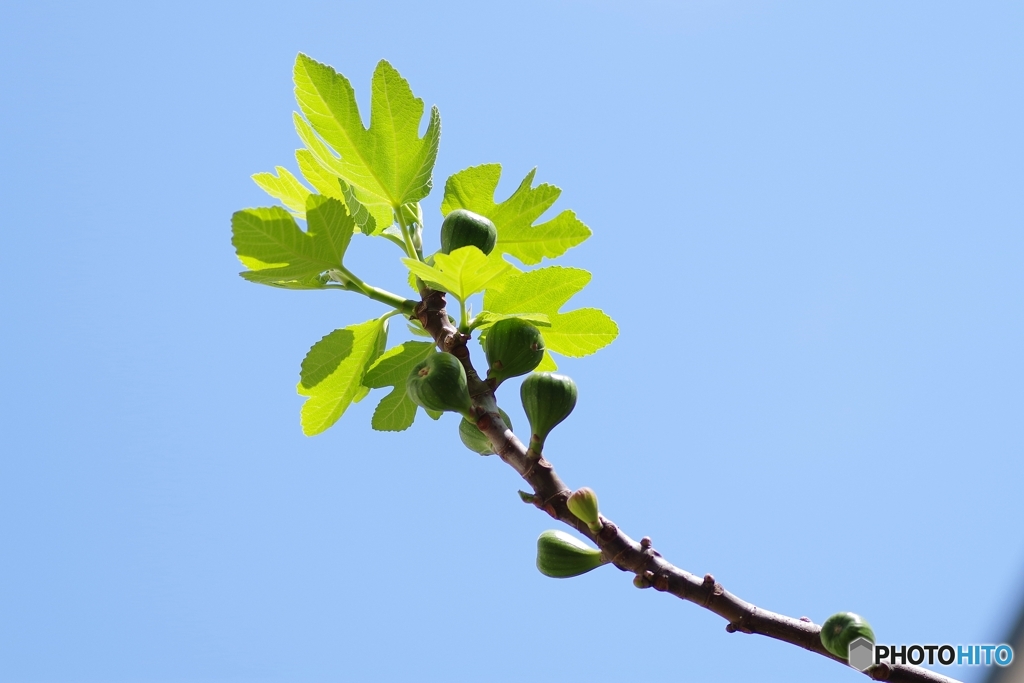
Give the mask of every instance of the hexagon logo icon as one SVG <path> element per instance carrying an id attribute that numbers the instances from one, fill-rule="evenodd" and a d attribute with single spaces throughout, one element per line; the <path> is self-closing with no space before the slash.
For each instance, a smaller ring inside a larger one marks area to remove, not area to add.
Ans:
<path id="1" fill-rule="evenodd" d="M 849 644 L 848 651 L 848 661 L 850 666 L 862 672 L 869 668 L 874 662 L 874 644 L 866 638 L 862 637 L 858 637 Z"/>

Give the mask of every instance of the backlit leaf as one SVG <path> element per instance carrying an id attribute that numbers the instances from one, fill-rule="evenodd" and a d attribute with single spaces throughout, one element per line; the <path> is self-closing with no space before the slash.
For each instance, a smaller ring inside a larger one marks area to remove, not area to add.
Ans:
<path id="1" fill-rule="evenodd" d="M 617 336 L 618 328 L 612 319 L 599 309 L 587 308 L 562 313 L 558 311 L 574 295 L 585 287 L 591 278 L 590 273 L 581 269 L 551 266 L 527 272 L 515 272 L 504 277 L 499 284 L 501 289 L 489 289 L 484 296 L 484 309 L 493 314 L 532 313 L 540 312 L 548 316 L 549 326 L 540 328 L 548 351 L 572 357 L 578 357 L 591 354 L 610 343 Z"/>
<path id="2" fill-rule="evenodd" d="M 354 222 L 342 202 L 319 195 L 310 195 L 306 202 L 307 231 L 301 230 L 293 216 L 280 207 L 250 209 L 236 212 L 232 218 L 233 243 L 239 258 L 250 270 L 241 274 L 248 280 L 265 284 L 277 284 L 291 282 L 309 282 L 326 271 L 340 266 L 355 227 Z"/>
<path id="3" fill-rule="evenodd" d="M 498 258 L 489 258 L 477 247 L 471 245 L 454 250 L 450 254 L 438 253 L 434 255 L 434 264 L 430 266 L 422 262 L 407 258 L 401 259 L 412 273 L 435 288 L 443 290 L 464 301 L 473 294 L 484 291 L 490 284 L 511 269 L 511 265 Z"/>
<path id="4" fill-rule="evenodd" d="M 532 188 L 532 183 L 536 169 L 531 170 L 514 193 L 502 203 L 496 203 L 494 197 L 501 173 L 500 164 L 485 164 L 468 168 L 453 175 L 446 181 L 444 197 L 441 208 L 443 215 L 460 208 L 467 209 L 487 217 L 494 223 L 498 233 L 496 250 L 514 256 L 527 265 L 538 264 L 544 257 L 556 258 L 572 247 L 581 243 L 591 235 L 590 229 L 578 219 L 572 211 L 563 211 L 550 220 L 536 225 L 533 224 L 559 197 L 561 189 L 545 183 Z"/>
<path id="5" fill-rule="evenodd" d="M 374 217 L 378 231 L 392 224 L 392 211 L 404 204 L 417 202 L 429 193 L 432 182 L 431 176 L 440 138 L 440 120 L 437 108 L 432 108 L 425 136 L 420 137 L 418 133 L 424 110 L 423 101 L 413 95 L 408 83 L 388 62 L 381 60 L 374 72 L 371 89 L 370 126 L 364 128 L 351 83 L 331 67 L 299 53 L 294 70 L 295 95 L 305 120 L 296 115 L 296 128 L 307 149 L 319 164 L 314 175 L 332 174 L 351 185 L 355 195 Z"/>
<path id="6" fill-rule="evenodd" d="M 364 396 L 368 390 L 362 381 L 367 369 L 382 352 L 386 341 L 386 322 L 379 320 L 373 320 L 336 330 L 323 338 L 311 348 L 302 363 L 297 391 L 300 395 L 308 397 L 301 410 L 301 422 L 304 433 L 309 436 L 321 433 L 334 424 L 341 416 L 352 402 Z"/>
<path id="7" fill-rule="evenodd" d="M 299 180 L 284 167 L 279 166 L 275 168 L 277 175 L 270 173 L 257 173 L 252 176 L 253 180 L 270 195 L 279 200 L 299 218 L 305 218 L 306 201 L 311 193 Z"/>

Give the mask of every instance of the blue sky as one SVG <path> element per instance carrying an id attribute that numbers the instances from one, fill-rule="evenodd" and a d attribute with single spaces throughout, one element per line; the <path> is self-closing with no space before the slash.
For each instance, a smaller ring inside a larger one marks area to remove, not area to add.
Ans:
<path id="1" fill-rule="evenodd" d="M 300 50 L 350 76 L 365 111 L 373 66 L 386 57 L 443 119 L 435 187 L 454 171 L 483 162 L 503 163 L 502 197 L 534 166 L 595 233 L 562 260 L 595 276 L 573 304 L 602 307 L 620 324 L 620 338 L 595 356 L 561 364 L 581 388 L 578 409 L 549 439 L 547 452 L 569 485 L 596 488 L 605 513 L 636 538 L 647 534 L 670 560 L 767 609 L 821 621 L 836 610 L 861 612 L 884 643 L 998 642 L 1024 598 L 1024 541 L 1019 504 L 1024 468 L 1024 276 L 1023 8 L 1010 2 L 587 2 L 515 3 L 8 3 L 0 7 L 0 261 L 6 274 L 0 310 L 0 681 L 593 681 L 645 676 L 675 680 L 860 680 L 854 671 L 769 639 L 725 633 L 723 620 L 691 604 L 631 587 L 630 577 L 609 567 L 566 582 L 544 578 L 533 567 L 534 542 L 548 518 L 517 501 L 518 477 L 496 459 L 473 456 L 458 443 L 454 416 L 395 435 L 372 432 L 368 399 L 321 437 L 302 437 L 295 383 L 305 350 L 329 331 L 380 314 L 372 302 L 322 293 L 277 291 L 243 282 L 228 239 L 232 211 L 272 203 L 248 178 L 277 164 L 295 169 L 291 66 Z M 397 291 L 403 275 L 390 250 L 358 241 L 352 249 L 360 269 Z M 502 404 L 519 426 L 526 423 L 512 387 Z M 434 231 L 440 223 L 438 190 L 423 203 Z M 980 670 L 952 672 L 979 681 Z"/>

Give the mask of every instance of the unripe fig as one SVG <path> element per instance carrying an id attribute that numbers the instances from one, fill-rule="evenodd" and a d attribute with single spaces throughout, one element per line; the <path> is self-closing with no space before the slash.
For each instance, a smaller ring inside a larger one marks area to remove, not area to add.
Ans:
<path id="1" fill-rule="evenodd" d="M 495 381 L 495 387 L 506 379 L 526 374 L 535 369 L 542 360 L 545 350 L 543 338 L 539 329 L 530 323 L 519 318 L 509 318 L 497 321 L 487 332 L 485 350 L 488 363 L 487 378 Z"/>
<path id="2" fill-rule="evenodd" d="M 547 530 L 540 535 L 537 542 L 537 566 L 542 574 L 555 578 L 569 578 L 586 573 L 606 563 L 599 550 L 590 547 L 565 532 L 554 530 Z"/>
<path id="3" fill-rule="evenodd" d="M 860 616 L 851 612 L 835 613 L 827 619 L 822 626 L 820 633 L 820 638 L 823 645 L 830 653 L 845 660 L 849 658 L 849 644 L 858 638 L 863 637 L 874 643 L 875 636 L 869 624 Z"/>
<path id="4" fill-rule="evenodd" d="M 492 251 L 497 241 L 497 231 L 495 225 L 488 218 L 464 209 L 457 209 L 452 211 L 444 218 L 441 228 L 441 251 L 447 255 L 456 249 L 470 245 L 478 247 L 485 255 Z"/>
<path id="5" fill-rule="evenodd" d="M 477 427 L 476 422 L 464 417 L 460 422 L 459 427 L 459 435 L 464 445 L 471 450 L 481 455 L 489 455 L 494 454 L 490 441 L 484 433 Z M 512 430 L 512 424 L 508 415 L 500 408 L 497 409 L 507 427 Z"/>
<path id="6" fill-rule="evenodd" d="M 471 414 L 472 405 L 468 390 L 465 371 L 459 360 L 449 353 L 433 353 L 413 368 L 406 382 L 407 393 L 414 402 L 426 409 L 438 411 L 452 411 L 467 415 Z"/>
<path id="7" fill-rule="evenodd" d="M 565 419 L 574 409 L 577 398 L 577 388 L 572 379 L 566 376 L 554 373 L 543 372 L 531 374 L 521 385 L 521 400 L 530 423 L 531 431 L 530 449 L 537 454 L 541 453 L 547 436 L 553 428 Z"/>
<path id="8" fill-rule="evenodd" d="M 596 533 L 601 527 L 597 495 L 593 490 L 588 487 L 583 487 L 572 493 L 567 500 L 567 507 L 575 516 L 588 525 L 591 530 Z"/>

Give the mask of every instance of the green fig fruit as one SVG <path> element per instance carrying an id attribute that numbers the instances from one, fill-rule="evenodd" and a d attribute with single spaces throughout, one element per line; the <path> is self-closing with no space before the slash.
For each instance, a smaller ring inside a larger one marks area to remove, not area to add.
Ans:
<path id="1" fill-rule="evenodd" d="M 541 454 L 546 438 L 552 429 L 568 417 L 574 408 L 577 400 L 577 388 L 572 379 L 566 376 L 554 373 L 542 372 L 529 375 L 521 386 L 521 400 L 530 423 L 531 433 L 530 449 L 537 454 Z"/>
<path id="2" fill-rule="evenodd" d="M 845 660 L 849 658 L 849 645 L 858 638 L 863 637 L 874 643 L 875 636 L 869 624 L 860 615 L 850 612 L 832 614 L 821 627 L 820 638 L 823 645 L 830 653 Z"/>
<path id="3" fill-rule="evenodd" d="M 466 374 L 461 362 L 450 353 L 433 353 L 413 368 L 407 379 L 406 386 L 409 397 L 417 404 L 428 410 L 459 412 L 465 416 L 471 414 L 472 404 L 468 391 Z"/>
<path id="4" fill-rule="evenodd" d="M 497 238 L 497 231 L 495 225 L 488 218 L 464 209 L 457 209 L 452 211 L 444 218 L 441 228 L 441 252 L 448 254 L 459 248 L 471 245 L 479 248 L 485 255 L 490 253 L 496 244 Z"/>
<path id="5" fill-rule="evenodd" d="M 487 436 L 477 427 L 476 422 L 464 417 L 460 422 L 459 427 L 459 435 L 464 445 L 471 450 L 481 455 L 490 455 L 494 454 L 491 444 Z M 512 424 L 508 415 L 500 408 L 497 409 L 507 427 L 512 430 Z"/>
<path id="6" fill-rule="evenodd" d="M 601 526 L 597 495 L 593 490 L 588 487 L 583 487 L 572 493 L 567 500 L 567 506 L 571 513 L 588 525 L 592 532 L 600 530 Z"/>
<path id="7" fill-rule="evenodd" d="M 526 374 L 532 371 L 541 363 L 545 350 L 544 342 L 540 330 L 530 323 L 519 318 L 507 318 L 497 322 L 487 331 L 485 350 L 488 363 L 487 378 L 495 381 L 495 387 L 506 379 Z"/>
<path id="8" fill-rule="evenodd" d="M 600 551 L 591 547 L 562 531 L 548 530 L 540 535 L 537 542 L 537 567 L 542 574 L 555 578 L 569 578 L 586 573 L 606 563 Z"/>

